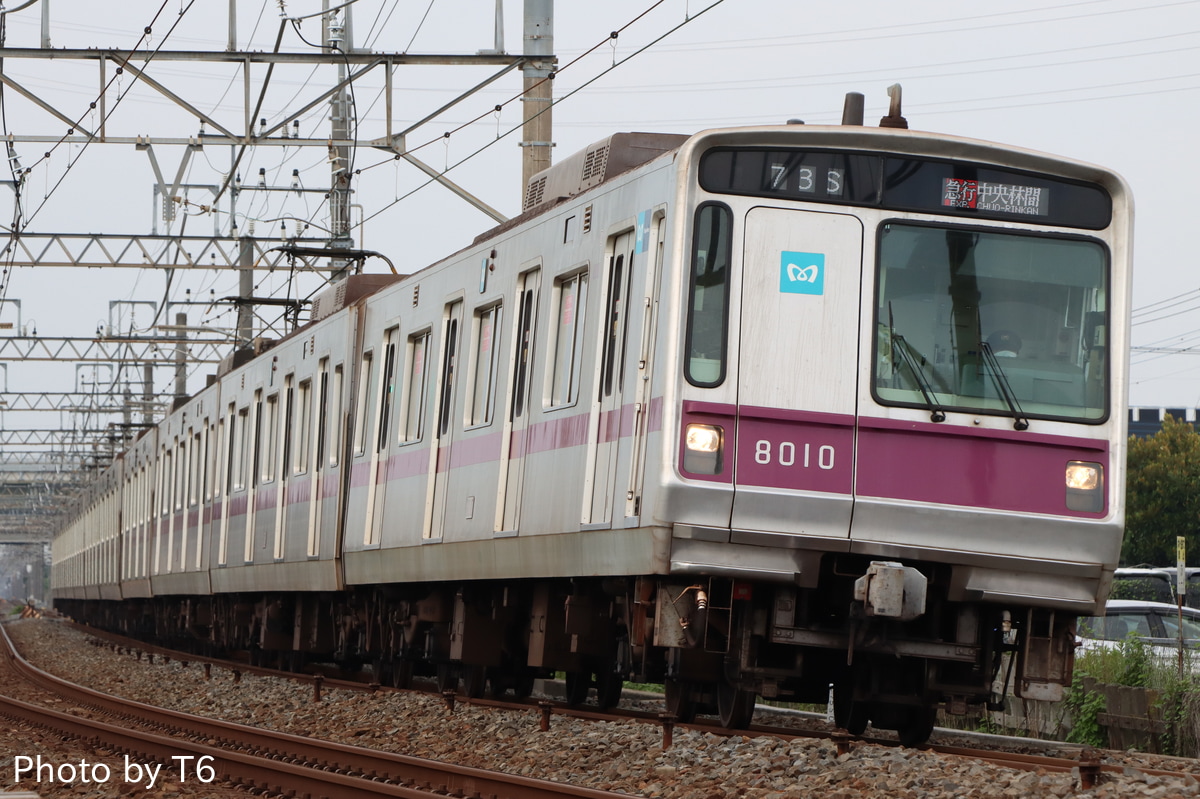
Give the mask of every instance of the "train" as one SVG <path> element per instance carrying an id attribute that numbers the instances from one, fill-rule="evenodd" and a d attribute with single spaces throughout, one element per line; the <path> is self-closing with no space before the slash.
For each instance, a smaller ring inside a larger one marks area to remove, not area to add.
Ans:
<path id="1" fill-rule="evenodd" d="M 438 263 L 407 275 L 351 275 L 314 299 L 308 322 L 285 337 L 231 354 L 205 388 L 186 398 L 96 477 L 53 541 L 52 591 L 59 609 L 92 625 L 295 669 L 323 660 L 371 671 L 381 683 L 403 686 L 423 674 L 444 690 L 530 694 L 537 678 L 561 673 L 568 703 L 613 707 L 627 681 L 662 683 L 669 712 L 686 721 L 703 712 L 734 728 L 749 724 L 757 700 L 833 703 L 836 723 L 856 735 L 871 724 L 915 745 L 929 738 L 938 710 L 957 715 L 1002 702 L 1005 694 L 1055 701 L 1072 678 L 1076 617 L 1104 612 L 1123 532 L 1133 200 L 1121 176 L 1098 166 L 1008 145 L 908 129 L 897 99 L 876 128 L 849 109 L 842 125 L 781 124 L 708 130 L 694 135 L 616 133 L 530 178 L 522 212 Z"/>

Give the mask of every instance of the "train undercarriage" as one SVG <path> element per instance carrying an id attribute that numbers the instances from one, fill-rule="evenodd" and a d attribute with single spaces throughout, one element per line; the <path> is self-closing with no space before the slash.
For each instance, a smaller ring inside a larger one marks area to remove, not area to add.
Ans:
<path id="1" fill-rule="evenodd" d="M 663 683 L 669 711 L 684 722 L 701 713 L 715 714 L 728 727 L 748 726 L 757 696 L 776 701 L 825 704 L 832 690 L 836 724 L 857 735 L 868 725 L 897 731 L 903 743 L 917 745 L 930 735 L 939 706 L 954 714 L 985 702 L 996 709 L 1008 690 L 1035 698 L 1057 698 L 1071 677 L 1075 617 L 1051 610 L 948 602 L 944 596 L 944 575 L 897 564 L 856 563 L 827 558 L 817 589 L 708 576 L 700 579 L 654 576 L 369 587 L 331 593 L 279 593 L 157 598 L 114 602 L 59 600 L 58 607 L 82 623 L 208 655 L 241 655 L 253 663 L 301 671 L 316 663 L 336 663 L 349 672 L 367 670 L 378 683 L 405 688 L 417 674 L 435 679 L 440 690 L 460 689 L 468 696 L 532 693 L 535 679 L 563 673 L 567 703 L 578 706 L 593 696 L 602 709 L 616 705 L 625 681 Z"/>

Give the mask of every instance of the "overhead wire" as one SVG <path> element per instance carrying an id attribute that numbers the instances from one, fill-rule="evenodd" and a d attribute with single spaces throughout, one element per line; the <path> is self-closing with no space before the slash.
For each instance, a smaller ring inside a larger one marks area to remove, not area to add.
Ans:
<path id="1" fill-rule="evenodd" d="M 977 32 L 986 26 L 990 41 L 996 41 L 996 29 L 1067 21 L 1076 27 L 1080 20 L 1129 13 L 1139 14 L 1162 9 L 1195 6 L 1195 0 L 1175 0 L 1150 4 L 1139 3 L 1126 8 L 1111 9 L 1082 14 L 1072 13 L 1059 16 L 1019 20 L 1003 21 L 1004 17 L 1033 14 L 1046 11 L 1069 10 L 1084 6 L 1101 4 L 1105 0 L 1084 0 L 1055 6 L 1003 11 L 937 20 L 918 20 L 837 31 L 816 31 L 777 37 L 756 37 L 752 39 L 693 42 L 675 47 L 668 46 L 660 48 L 660 52 L 673 52 L 677 49 L 703 47 L 706 52 L 741 49 L 760 51 L 765 48 L 782 47 L 795 47 L 805 42 L 815 41 L 825 44 L 856 43 L 886 39 L 902 38 L 914 35 L 935 35 Z M 931 29 L 931 26 L 946 24 L 956 25 L 964 23 L 958 27 Z"/>
<path id="2" fill-rule="evenodd" d="M 671 92 L 678 93 L 760 90 L 775 92 L 782 88 L 823 87 L 881 74 L 895 75 L 898 70 L 906 79 L 978 76 L 1000 72 L 1004 73 L 1061 66 L 1078 66 L 1093 63 L 1109 64 L 1123 59 L 1148 58 L 1185 53 L 1193 53 L 1200 49 L 1200 45 L 1126 53 L 1112 53 L 1113 47 L 1196 36 L 1200 29 L 1144 38 L 1009 54 L 1004 56 L 976 58 L 954 61 L 943 61 L 882 69 L 835 72 L 805 73 L 805 77 L 789 80 L 787 76 L 779 75 L 766 85 L 760 77 L 725 81 L 700 81 L 668 84 L 664 83 L 611 86 L 596 90 L 597 93 L 626 94 Z M 1045 56 L 1059 56 L 1097 50 L 1105 51 L 1093 58 L 1073 58 L 1049 62 L 1022 63 L 1029 59 Z M 920 70 L 952 69 L 952 71 L 929 74 L 917 74 Z M 996 67 L 983 67 L 990 63 L 996 63 Z"/>
<path id="3" fill-rule="evenodd" d="M 429 5 L 428 5 L 409 42 L 402 52 L 408 52 L 411 48 L 430 13 L 436 0 L 430 0 Z"/>
<path id="4" fill-rule="evenodd" d="M 27 226 L 47 204 L 50 198 L 62 185 L 73 166 L 79 162 L 83 152 L 94 140 L 89 138 L 84 143 L 75 161 L 69 161 L 63 173 L 48 191 L 40 204 L 27 216 L 23 216 L 20 226 L 15 224 L 9 232 L 9 241 L 0 254 L 4 259 L 3 273 L 0 277 L 0 302 L 5 299 L 10 286 L 16 252 L 16 244 L 23 228 Z M 167 32 L 145 60 L 143 67 L 148 64 L 171 36 L 195 1 L 189 0 L 187 7 L 182 9 Z M 49 158 L 75 133 L 73 128 L 55 142 L 39 159 L 23 170 L 22 178 Z M 154 25 L 171 0 L 164 0 L 148 25 L 144 27 L 141 36 L 130 52 L 137 52 L 142 44 L 151 36 Z M 76 118 L 75 128 L 95 109 L 96 103 L 123 74 L 123 67 L 118 67 L 113 76 L 102 88 L 99 96 L 91 103 L 88 111 Z M 107 109 L 104 119 L 111 117 L 137 82 L 133 80 L 128 88 L 119 93 L 111 108 Z M 126 57 L 122 62 L 126 64 L 130 58 Z M 7 139 L 7 127 L 4 132 Z"/>
<path id="5" fill-rule="evenodd" d="M 724 2 L 724 0 L 714 0 L 710 5 L 679 23 L 624 58 L 613 63 L 579 86 L 555 99 L 528 119 L 534 119 L 578 93 L 597 80 L 631 60 L 693 21 Z M 407 193 L 395 199 L 360 221 L 359 225 L 363 225 L 414 194 L 437 181 L 443 176 L 466 163 L 523 127 L 523 123 L 499 134 L 493 139 L 453 164 L 449 165 L 436 176 L 428 179 Z M 585 55 L 593 52 L 623 30 L 639 20 L 665 0 L 658 0 L 645 11 L 593 47 L 586 51 Z M 453 131 L 449 131 L 440 138 L 431 140 L 406 152 L 414 152 L 449 137 L 453 132 L 461 130 L 470 123 L 464 123 Z M 398 155 L 391 159 L 377 163 L 363 169 L 374 168 L 398 159 Z M 491 115 L 491 110 L 475 118 L 474 122 Z M 556 73 L 552 73 L 545 80 L 551 80 Z M 581 56 L 569 63 L 573 64 L 579 61 Z"/>

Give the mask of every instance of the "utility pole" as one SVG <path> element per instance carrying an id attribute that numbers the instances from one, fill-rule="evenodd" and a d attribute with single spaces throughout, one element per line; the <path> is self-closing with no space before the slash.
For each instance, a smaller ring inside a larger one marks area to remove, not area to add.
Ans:
<path id="1" fill-rule="evenodd" d="M 356 48 L 352 5 L 344 0 L 324 0 L 305 16 L 290 17 L 283 2 L 273 49 L 261 49 L 239 42 L 238 15 L 246 0 L 216 0 L 210 14 L 227 4 L 227 38 L 211 51 L 154 47 L 142 50 L 98 47 L 51 48 L 50 0 L 41 4 L 40 47 L 4 47 L 0 75 L 14 104 L 19 94 L 50 119 L 53 132 L 15 130 L 10 117 L 6 154 L 15 159 L 22 145 L 42 153 L 48 140 L 72 147 L 106 144 L 143 151 L 154 174 L 155 214 L 151 235 L 20 230 L 7 243 L 12 263 L 39 267 L 169 269 L 179 277 L 201 270 L 238 270 L 238 296 L 219 299 L 236 304 L 235 349 L 252 346 L 257 336 L 271 335 L 273 323 L 256 313 L 258 305 L 274 304 L 271 297 L 255 297 L 266 275 L 284 265 L 290 276 L 344 278 L 364 259 L 354 226 L 355 157 L 367 147 L 391 153 L 496 222 L 506 222 L 507 216 L 410 151 L 406 143 L 456 106 L 519 69 L 523 70 L 522 153 L 524 179 L 551 165 L 551 126 L 554 0 L 524 0 L 523 52 L 509 54 L 504 49 L 503 0 L 495 0 L 494 48 L 471 53 L 408 53 Z M 20 335 L 0 335 L 0 371 L 14 358 L 30 364 L 43 361 L 107 362 L 133 371 L 114 380 L 114 392 L 125 394 L 126 404 L 106 409 L 89 396 L 78 403 L 66 394 L 0 399 L 6 414 L 57 404 L 92 417 L 113 413 L 111 424 L 63 431 L 63 437 L 35 445 L 50 450 L 33 473 L 0 470 L 0 500 L 9 487 L 17 489 L 28 518 L 0 513 L 0 540 L 35 524 L 41 537 L 57 529 L 101 448 L 106 459 L 138 430 L 153 425 L 167 395 L 186 391 L 181 380 L 188 365 L 218 363 L 227 344 L 188 332 L 183 317 L 171 335 L 146 335 L 132 326 L 121 332 L 110 314 L 108 329 L 86 339 L 39 337 L 31 322 L 16 321 Z M 402 125 L 393 112 L 393 75 L 403 66 L 456 66 L 489 70 L 479 81 L 429 112 L 405 113 Z M 190 72 L 206 68 L 240 74 L 240 106 L 205 110 L 163 82 L 178 61 Z M 319 177 L 311 188 L 268 184 L 265 167 L 249 160 L 272 150 L 289 155 L 296 149 L 327 155 L 330 184 Z M 198 124 L 198 131 L 176 136 L 140 128 L 148 120 L 111 115 L 126 86 L 139 97 L 156 97 Z M 38 74 L 49 85 L 81 84 L 108 87 L 113 73 L 129 76 L 116 92 L 101 89 L 90 115 L 81 118 L 71 98 L 23 89 L 11 66 L 33 60 L 44 62 Z M 255 215 L 271 201 L 306 192 L 327 195 L 328 229 L 316 235 L 292 226 L 299 217 L 282 211 L 269 231 Z M 276 113 L 266 111 L 294 92 L 286 83 L 309 68 L 336 69 L 337 85 L 327 90 L 309 85 L 287 103 L 296 108 Z M 199 155 L 216 147 L 230 148 L 229 168 L 213 180 L 186 180 Z M 370 83 L 382 86 L 386 121 L 362 120 L 353 103 L 354 90 Z M 319 47 L 309 48 L 284 39 L 292 26 L 321 17 Z M 213 231 L 205 236 L 169 225 L 185 207 L 189 216 L 212 213 Z M 48 438 L 49 432 L 8 423 L 0 425 L 0 443 Z M 155 366 L 175 366 L 176 383 L 160 397 L 154 386 Z M 315 110 L 329 107 L 329 122 L 301 137 L 300 124 Z M 69 484 L 55 479 L 63 466 L 60 449 L 82 463 Z M 32 462 L 37 453 L 16 453 L 13 466 Z M 90 80 L 75 74 L 80 64 L 95 66 Z M 204 202 L 188 200 L 189 189 L 213 196 Z M 169 164 L 164 154 L 183 152 L 177 163 Z M 23 0 L 9 14 L 35 6 Z M 286 302 L 295 319 L 300 301 Z M 158 234 L 159 214 L 169 229 Z M 17 192 L 16 203 L 28 201 L 24 193 Z M 281 236 L 279 219 L 289 220 Z"/>
<path id="2" fill-rule="evenodd" d="M 343 144 L 337 145 L 330 143 L 331 180 L 330 201 L 331 229 L 330 249 L 350 249 L 353 243 L 350 231 L 351 190 L 350 185 L 352 168 L 350 148 Z M 325 13 L 326 46 L 333 52 L 347 54 L 353 49 L 352 34 L 352 8 L 348 6 L 341 9 L 341 19 L 337 19 L 337 12 L 329 12 L 330 0 L 322 0 Z M 344 86 L 330 98 L 331 120 L 331 142 L 344 142 L 350 140 L 353 133 L 350 123 L 350 115 L 356 112 L 352 109 L 348 88 Z M 335 260 L 335 264 L 344 267 L 330 276 L 335 281 L 346 278 L 348 262 Z M 344 84 L 348 76 L 346 61 L 340 61 L 338 65 L 338 84 Z"/>
<path id="3" fill-rule="evenodd" d="M 523 196 L 530 177 L 551 165 L 553 81 L 549 78 L 555 67 L 553 35 L 554 0 L 524 0 L 524 56 L 529 59 L 523 67 L 524 84 L 523 103 L 523 139 L 520 145 L 523 149 L 521 192 Z"/>
<path id="4" fill-rule="evenodd" d="M 175 359 L 175 396 L 177 400 L 187 396 L 187 371 L 186 367 L 187 357 L 186 331 L 188 319 L 187 314 L 180 312 L 175 316 L 176 336 L 180 342 L 176 344 Z"/>
<path id="5" fill-rule="evenodd" d="M 239 282 L 235 345 L 235 349 L 241 349 L 250 345 L 254 337 L 253 322 L 253 309 L 252 302 L 254 279 L 254 239 L 250 236 L 243 236 L 240 241 L 239 262 Z"/>

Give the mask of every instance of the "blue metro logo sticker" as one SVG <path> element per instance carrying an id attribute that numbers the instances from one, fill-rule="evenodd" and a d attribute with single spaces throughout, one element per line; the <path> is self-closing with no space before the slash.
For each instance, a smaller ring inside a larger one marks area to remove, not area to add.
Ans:
<path id="1" fill-rule="evenodd" d="M 824 295 L 825 254 L 781 251 L 780 292 L 815 295 Z"/>

